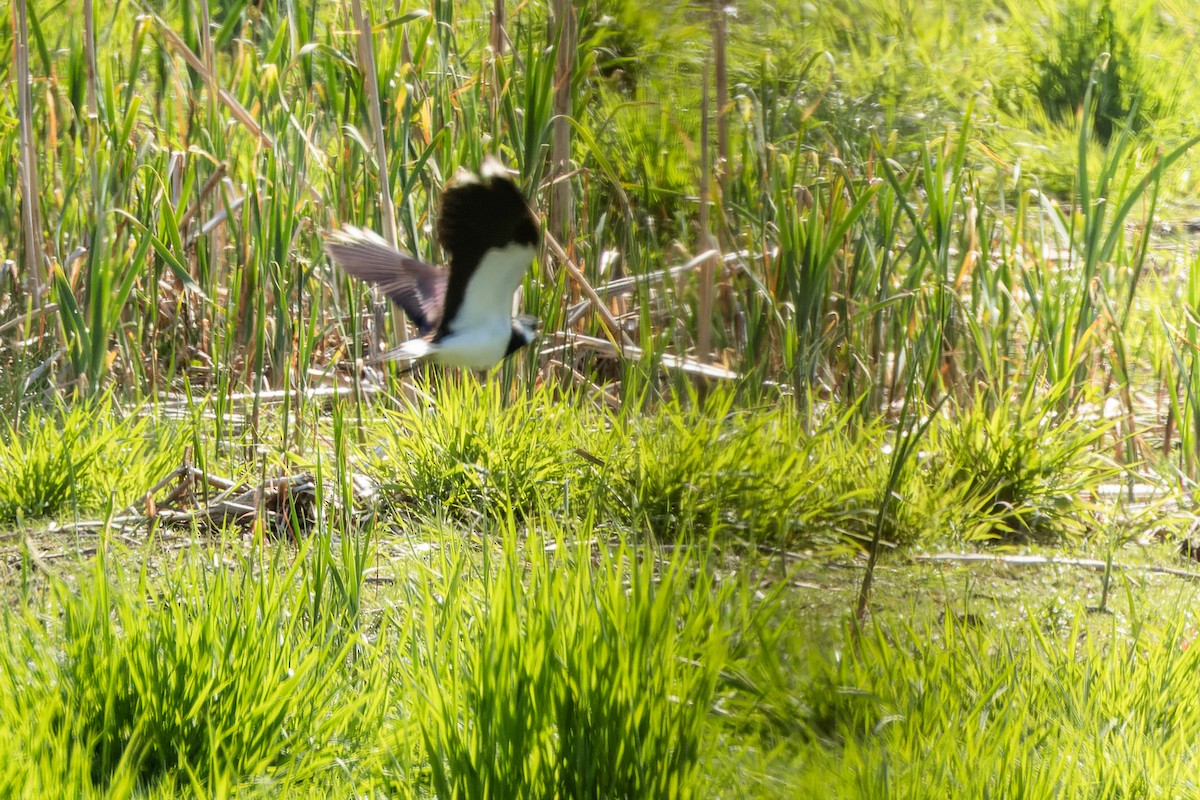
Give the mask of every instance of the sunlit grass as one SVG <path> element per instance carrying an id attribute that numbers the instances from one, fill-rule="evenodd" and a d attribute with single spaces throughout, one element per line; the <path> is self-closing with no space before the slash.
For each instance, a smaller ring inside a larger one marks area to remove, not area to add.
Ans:
<path id="1" fill-rule="evenodd" d="M 635 410 L 610 412 L 542 387 L 530 396 L 506 397 L 497 382 L 484 386 L 471 379 L 447 382 L 369 423 L 363 456 L 368 472 L 380 483 L 385 507 L 419 519 L 502 520 L 510 514 L 536 528 L 539 519 L 586 520 L 637 532 L 662 542 L 712 536 L 731 547 L 813 548 L 828 553 L 864 544 L 872 535 L 895 441 L 884 425 L 826 411 L 779 406 L 739 407 L 733 392 L 717 391 L 701 402 L 695 397 L 659 404 L 652 416 Z M 1115 464 L 1096 454 L 1097 443 L 1112 427 L 1103 421 L 1082 429 L 1032 399 L 1009 398 L 939 415 L 920 454 L 902 464 L 885 519 L 886 541 L 905 544 L 950 545 L 996 537 L 1080 538 L 1092 532 L 1097 521 L 1080 501 L 1118 473 Z"/>
<path id="2" fill-rule="evenodd" d="M 373 65 L 365 63 L 350 3 L 96 5 L 93 20 L 75 0 L 28 9 L 33 142 L 19 138 L 16 59 L 4 60 L 0 143 L 38 163 L 37 197 L 27 197 L 14 158 L 0 167 L 0 524 L 6 605 L 0 628 L 0 796 L 682 797 L 1185 796 L 1195 792 L 1192 598 L 1106 570 L 1051 596 L 1037 577 L 1006 593 L 1002 568 L 958 589 L 906 561 L 921 550 L 1048 543 L 1112 560 L 1158 559 L 1191 529 L 1187 496 L 1200 474 L 1200 280 L 1189 234 L 1160 239 L 1163 216 L 1180 231 L 1194 179 L 1196 9 L 1186 3 L 1006 2 L 647 4 L 608 0 L 578 4 L 574 72 L 561 76 L 548 3 L 509 4 L 502 27 L 490 3 L 362 3 L 372 24 Z M 368 290 L 331 269 L 320 248 L 323 232 L 343 222 L 397 230 L 404 249 L 435 262 L 436 199 L 447 178 L 491 152 L 513 167 L 539 216 L 564 185 L 575 199 L 562 248 L 599 292 L 629 277 L 636 285 L 595 308 L 552 250 L 541 253 L 522 300 L 544 322 L 544 340 L 488 379 L 418 368 L 413 379 L 363 369 L 363 361 L 401 333 Z M 555 87 L 571 88 L 573 108 L 564 174 L 549 160 Z M 710 288 L 692 270 L 657 276 L 706 250 L 711 232 L 723 255 Z M 631 341 L 644 355 L 607 358 L 571 342 L 576 334 Z M 728 104 L 702 98 L 721 45 L 727 49 Z M 727 162 L 700 163 L 717 149 L 703 107 L 728 122 Z M 32 296 L 27 253 L 45 251 L 46 296 Z M 306 476 L 303 498 L 268 491 L 273 479 Z M 243 506 L 209 518 L 204 503 L 232 491 Z M 31 242 L 22 226 L 33 199 L 42 221 Z M 726 40 L 714 42 L 711 13 L 725 14 Z M 4 25 L 0 50 L 15 51 L 19 32 Z M 695 377 L 708 360 L 735 377 Z"/>
<path id="3" fill-rule="evenodd" d="M 1032 617 L 999 629 L 991 623 L 959 623 L 950 615 L 945 623 L 874 628 L 838 657 L 808 658 L 809 679 L 796 688 L 802 736 L 813 744 L 799 748 L 794 787 L 826 796 L 880 797 L 969 796 L 1018 793 L 1031 797 L 1094 797 L 1146 792 L 1153 795 L 1195 792 L 1195 753 L 1184 731 L 1195 722 L 1196 704 L 1180 700 L 1195 691 L 1195 654 L 1173 624 L 1139 620 L 1131 632 L 1117 632 L 1116 622 L 1101 622 L 1091 631 L 1080 614 L 1059 631 Z"/>
<path id="4" fill-rule="evenodd" d="M 0 429 L 0 524 L 8 526 L 20 520 L 47 518 L 69 519 L 115 512 L 133 503 L 183 460 L 184 426 L 169 422 L 157 423 L 145 415 L 123 416 L 108 401 L 44 410 L 35 409 L 18 422 Z"/>
<path id="5" fill-rule="evenodd" d="M 639 796 L 700 795 L 706 755 L 714 744 L 708 721 L 733 624 L 727 591 L 714 589 L 702 555 L 681 552 L 664 563 L 632 548 L 569 544 L 556 529 L 555 540 L 519 540 L 512 525 L 493 531 L 500 545 L 475 552 L 447 529 L 424 528 L 423 537 L 437 546 L 434 556 L 394 563 L 386 589 L 370 589 L 370 612 L 357 628 L 344 628 L 346 603 L 325 569 L 339 570 L 321 554 L 322 535 L 294 554 L 256 552 L 214 566 L 202 548 L 141 572 L 125 567 L 118 549 L 79 576 L 77 590 L 53 580 L 39 604 L 6 612 L 5 645 L 14 655 L 3 671 L 6 773 L 18 785 L 123 793 L 135 785 L 165 789 L 210 786 L 332 787 L 338 797 L 355 795 L 351 787 L 419 797 L 428 786 L 442 796 L 514 796 L 535 787 L 565 796 L 594 792 Z M 50 611 L 55 621 L 43 625 L 38 610 Z M 328 612 L 338 612 L 339 625 L 327 625 Z"/>
<path id="6" fill-rule="evenodd" d="M 425 546 L 422 554 L 395 551 L 394 533 L 350 544 L 372 568 L 355 576 L 324 531 L 295 550 L 274 547 L 229 557 L 217 542 L 166 556 L 116 545 L 5 609 L 0 641 L 10 656 L 0 674 L 2 785 L 40 788 L 54 796 L 183 796 L 195 791 L 334 796 L 509 796 L 534 788 L 545 795 L 793 797 L 796 791 L 855 797 L 919 796 L 931 786 L 952 796 L 1023 790 L 1031 797 L 1084 797 L 1134 791 L 1145 782 L 1168 792 L 1191 792 L 1193 757 L 1186 733 L 1196 723 L 1193 589 L 1159 581 L 1118 585 L 1108 614 L 1084 610 L 1099 577 L 984 574 L 952 569 L 886 573 L 873 621 L 859 634 L 847 620 L 856 571 L 799 564 L 796 588 L 766 559 L 746 558 L 736 568 L 704 544 L 667 552 L 607 535 L 586 519 L 559 525 L 543 512 L 542 535 L 523 535 L 513 518 L 491 522 L 482 541 L 447 523 L 409 523 L 407 538 Z M 354 583 L 362 605 L 350 606 L 346 583 Z"/>

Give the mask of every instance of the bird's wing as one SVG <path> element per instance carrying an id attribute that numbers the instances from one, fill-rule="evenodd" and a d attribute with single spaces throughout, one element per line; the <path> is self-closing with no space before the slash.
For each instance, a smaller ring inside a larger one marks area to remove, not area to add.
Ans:
<path id="1" fill-rule="evenodd" d="M 338 266 L 350 275 L 376 285 L 403 310 L 423 336 L 438 328 L 445 299 L 448 274 L 445 270 L 398 252 L 381 237 L 369 230 L 348 226 L 327 236 L 325 242 L 325 251 Z"/>
<path id="2" fill-rule="evenodd" d="M 468 320 L 471 326 L 507 325 L 512 318 L 513 296 L 532 262 L 536 251 L 533 245 L 513 242 L 501 248 L 489 248 L 474 268 L 466 267 L 467 275 L 462 277 L 454 270 L 462 269 L 453 264 L 449 283 L 464 286 L 457 309 L 447 308 L 447 314 L 439 328 L 439 337 L 456 329 L 455 320 Z M 455 297 L 448 300 L 453 303 Z"/>

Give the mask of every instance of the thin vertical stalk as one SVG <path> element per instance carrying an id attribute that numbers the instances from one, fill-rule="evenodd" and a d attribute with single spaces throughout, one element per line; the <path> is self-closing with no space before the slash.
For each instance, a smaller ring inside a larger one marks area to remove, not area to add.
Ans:
<path id="1" fill-rule="evenodd" d="M 553 119 L 551 137 L 551 172 L 553 183 L 550 212 L 550 228 L 559 239 L 570 247 L 573 240 L 571 221 L 573 217 L 573 197 L 571 183 L 567 176 L 570 170 L 571 144 L 571 118 L 573 111 L 571 87 L 576 45 L 574 10 L 569 0 L 554 0 L 553 11 L 557 45 L 553 103 Z"/>
<path id="2" fill-rule="evenodd" d="M 727 39 L 725 2 L 721 0 L 712 0 L 712 27 L 716 113 L 717 149 L 716 174 L 720 183 L 722 199 L 727 184 L 729 157 L 729 143 L 727 115 L 728 105 L 728 81 L 726 61 L 726 43 Z"/>
<path id="3" fill-rule="evenodd" d="M 378 82 L 373 51 L 373 37 L 368 15 L 362 8 L 361 0 L 352 0 L 352 10 L 359 33 L 357 45 L 359 68 L 364 76 L 368 110 L 378 169 L 383 235 L 389 244 L 396 248 L 398 240 L 395 210 L 390 185 L 386 144 L 384 137 Z M 372 289 L 376 336 L 383 330 L 386 305 L 377 289 Z M 396 332 L 401 340 L 407 339 L 407 328 L 404 322 L 397 318 Z M 374 342 L 374 349 L 383 350 L 382 342 Z"/>
<path id="4" fill-rule="evenodd" d="M 352 0 L 352 9 L 359 34 L 357 45 L 359 66 L 366 83 L 367 107 L 378 164 L 380 196 L 383 216 L 383 235 L 394 248 L 397 244 L 394 206 L 390 189 L 386 143 L 383 131 L 380 97 L 373 50 L 373 38 L 368 14 L 362 8 L 361 0 Z"/>
<path id="5" fill-rule="evenodd" d="M 482 69 L 485 79 L 484 87 L 491 124 L 496 131 L 502 129 L 501 108 L 502 101 L 501 94 L 504 88 L 502 76 L 503 72 L 502 65 L 506 44 L 507 35 L 505 29 L 505 7 L 504 0 L 495 0 L 489 16 L 489 55 L 485 59 Z"/>
<path id="6" fill-rule="evenodd" d="M 25 0 L 16 0 L 13 5 L 13 20 L 19 127 L 20 153 L 19 168 L 22 197 L 22 222 L 24 230 L 27 285 L 36 305 L 40 306 L 43 298 L 45 284 L 39 239 L 41 228 L 38 202 L 39 198 L 36 153 L 36 145 L 33 135 L 32 117 L 31 78 L 29 68 L 27 13 Z"/>
<path id="7" fill-rule="evenodd" d="M 912 349 L 903 402 L 897 425 L 886 484 L 880 496 L 872 538 L 868 546 L 868 559 L 855 605 L 855 624 L 854 633 L 856 642 L 869 610 L 875 570 L 891 508 L 896 499 L 896 488 L 904 469 L 914 462 L 918 452 L 918 445 L 943 405 L 949 398 L 949 393 L 943 393 L 927 410 L 921 403 L 917 386 L 930 386 L 937 376 L 946 324 L 946 316 L 937 316 L 930 319 Z M 922 363 L 921 358 L 923 350 L 927 355 Z M 922 380 L 918 384 L 918 375 L 922 373 Z"/>
<path id="8" fill-rule="evenodd" d="M 87 72 L 86 99 L 86 107 L 89 120 L 94 120 L 98 117 L 97 108 L 96 75 L 95 40 L 95 24 L 93 0 L 84 0 L 84 47 Z"/>
<path id="9" fill-rule="evenodd" d="M 197 3 L 200 13 L 199 45 L 201 49 L 200 55 L 204 60 L 207 81 L 209 85 L 209 91 L 208 106 L 210 114 L 215 118 L 215 112 L 217 100 L 217 79 L 215 69 L 215 54 L 211 34 L 211 24 L 207 0 L 201 0 Z"/>
<path id="10" fill-rule="evenodd" d="M 709 225 L 710 176 L 709 133 L 709 64 L 706 57 L 703 68 L 700 124 L 700 146 L 698 239 L 700 246 L 712 250 L 712 237 Z M 709 363 L 712 349 L 712 326 L 714 258 L 707 258 L 702 265 L 699 272 L 696 355 L 701 364 Z"/>
<path id="11" fill-rule="evenodd" d="M 489 36 L 494 58 L 498 60 L 503 58 L 506 47 L 506 34 L 505 27 L 506 23 L 505 0 L 494 0 L 490 21 L 490 27 Z"/>

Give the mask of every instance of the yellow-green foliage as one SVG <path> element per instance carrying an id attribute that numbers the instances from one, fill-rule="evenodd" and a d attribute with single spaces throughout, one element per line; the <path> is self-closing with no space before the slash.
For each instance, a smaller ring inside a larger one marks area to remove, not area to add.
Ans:
<path id="1" fill-rule="evenodd" d="M 182 461 L 183 427 L 173 423 L 155 423 L 150 417 L 139 414 L 123 415 L 108 402 L 30 411 L 15 427 L 0 428 L 0 525 L 23 519 L 93 515 L 105 510 L 117 511 L 134 501 Z"/>

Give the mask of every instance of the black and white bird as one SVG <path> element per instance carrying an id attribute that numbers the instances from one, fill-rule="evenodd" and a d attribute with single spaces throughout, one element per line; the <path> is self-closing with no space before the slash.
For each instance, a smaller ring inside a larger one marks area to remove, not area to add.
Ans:
<path id="1" fill-rule="evenodd" d="M 513 315 L 515 294 L 536 253 L 540 240 L 539 224 L 505 167 L 491 156 L 484 161 L 478 175 L 461 170 L 442 195 L 436 237 L 449 260 L 448 270 L 400 253 L 374 232 L 348 226 L 326 237 L 325 250 L 334 262 L 349 274 L 376 285 L 404 311 L 421 336 L 385 354 L 384 358 L 427 359 L 447 365 L 487 371 L 534 340 L 540 326 L 535 317 Z"/>

